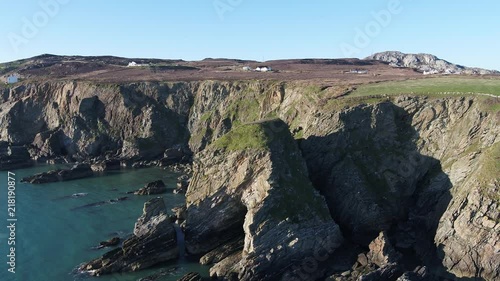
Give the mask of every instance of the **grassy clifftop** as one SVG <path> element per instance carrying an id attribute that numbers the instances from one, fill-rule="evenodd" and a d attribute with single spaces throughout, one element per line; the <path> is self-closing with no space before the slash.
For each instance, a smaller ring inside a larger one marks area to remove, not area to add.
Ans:
<path id="1" fill-rule="evenodd" d="M 287 134 L 289 139 L 291 138 L 286 124 L 282 121 L 278 119 L 273 119 L 271 120 L 267 120 L 251 123 L 239 125 L 213 143 L 213 146 L 217 148 L 226 149 L 232 151 L 236 150 L 255 149 L 265 149 L 270 145 L 272 141 L 282 137 L 287 138 L 282 134 Z"/>
<path id="2" fill-rule="evenodd" d="M 459 76 L 461 77 L 444 77 L 420 79 L 400 81 L 392 81 L 368 84 L 360 85 L 355 91 L 351 93 L 351 96 L 389 95 L 400 94 L 445 94 L 449 93 L 464 94 L 486 94 L 500 96 L 500 79 L 483 79 Z"/>

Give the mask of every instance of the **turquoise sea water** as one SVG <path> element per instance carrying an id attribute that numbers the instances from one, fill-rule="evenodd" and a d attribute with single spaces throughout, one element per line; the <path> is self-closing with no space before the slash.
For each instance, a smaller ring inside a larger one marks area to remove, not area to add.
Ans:
<path id="1" fill-rule="evenodd" d="M 172 194 L 178 175 L 159 168 L 114 171 L 98 177 L 66 182 L 35 185 L 20 183 L 22 177 L 56 168 L 55 166 L 38 166 L 33 168 L 14 171 L 16 175 L 16 248 L 16 274 L 8 272 L 7 257 L 9 250 L 7 239 L 9 234 L 7 218 L 7 172 L 0 172 L 0 184 L 1 188 L 0 205 L 0 280 L 13 281 L 133 281 L 164 269 L 172 269 L 172 273 L 161 280 L 176 280 L 187 272 L 196 271 L 207 277 L 208 269 L 183 257 L 178 261 L 164 264 L 152 269 L 133 273 L 127 273 L 98 277 L 91 277 L 77 273 L 75 269 L 80 264 L 102 255 L 111 248 L 97 250 L 93 248 L 103 241 L 116 236 L 125 237 L 132 233 L 135 221 L 142 213 L 143 203 L 155 196 L 136 196 L 125 192 L 138 189 L 148 182 L 160 179 L 164 181 L 169 189 L 163 196 L 168 210 L 175 206 L 183 204 L 184 196 Z M 117 198 L 128 196 L 128 200 L 115 203 L 89 207 L 81 207 L 85 205 Z M 79 193 L 87 194 L 77 198 L 70 196 Z"/>

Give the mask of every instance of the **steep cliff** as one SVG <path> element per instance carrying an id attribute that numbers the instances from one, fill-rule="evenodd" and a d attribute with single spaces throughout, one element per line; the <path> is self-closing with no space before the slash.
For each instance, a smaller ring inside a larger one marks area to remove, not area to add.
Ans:
<path id="1" fill-rule="evenodd" d="M 188 252 L 202 254 L 239 236 L 244 236 L 244 246 L 240 256 L 229 264 L 224 260 L 212 268 L 212 275 L 222 277 L 238 276 L 238 280 L 291 280 L 300 274 L 302 261 L 318 252 L 330 250 L 330 255 L 342 242 L 342 236 L 338 227 L 331 218 L 324 200 L 313 187 L 308 178 L 307 171 L 300 152 L 289 132 L 286 124 L 280 120 L 274 120 L 237 126 L 201 152 L 196 160 L 195 173 L 188 189 L 187 198 L 186 240 Z M 320 277 L 325 273 L 319 272 L 310 273 L 309 280 Z"/>
<path id="2" fill-rule="evenodd" d="M 255 80 L 251 81 L 216 81 L 153 83 L 105 84 L 63 81 L 21 84 L 12 88 L 0 88 L 0 139 L 3 143 L 2 166 L 10 161 L 6 148 L 27 145 L 33 158 L 41 160 L 66 155 L 78 160 L 104 155 L 134 160 L 159 158 L 167 148 L 188 145 L 198 156 L 194 164 L 198 171 L 191 182 L 188 198 L 191 220 L 186 233 L 189 239 L 188 251 L 194 254 L 204 254 L 220 246 L 246 237 L 244 251 L 236 252 L 217 268 L 221 270 L 244 260 L 250 264 L 259 257 L 260 229 L 253 229 L 249 218 L 266 221 L 252 206 L 258 202 L 279 201 L 288 184 L 273 188 L 271 177 L 276 174 L 285 174 L 294 168 L 287 164 L 281 169 L 274 164 L 280 161 L 289 163 L 287 158 L 276 160 L 276 149 L 253 150 L 228 140 L 227 134 L 246 124 L 264 119 L 278 117 L 286 123 L 299 145 L 308 170 L 300 168 L 291 175 L 303 178 L 308 176 L 314 187 L 324 196 L 331 216 L 340 227 L 346 240 L 366 247 L 382 231 L 386 231 L 396 248 L 419 263 L 432 265 L 435 269 L 461 277 L 481 277 L 490 281 L 499 277 L 499 222 L 499 126 L 498 99 L 472 96 L 435 96 L 349 97 L 352 86 L 327 82 L 298 81 L 288 82 Z M 253 185 L 246 181 L 257 177 L 261 184 Z M 211 229 L 201 226 L 208 221 L 202 218 L 210 218 Z M 254 190 L 253 197 L 244 190 Z M 256 198 L 248 202 L 241 198 Z M 224 210 L 224 216 L 219 215 L 218 210 Z M 246 276 L 239 268 L 234 270 Z M 287 211 L 286 204 L 280 210 Z"/>
<path id="3" fill-rule="evenodd" d="M 153 158 L 162 154 L 165 149 L 179 143 L 185 143 L 189 137 L 186 125 L 191 103 L 191 88 L 186 89 L 186 84 L 137 83 L 125 85 L 107 84 L 96 84 L 81 82 L 70 82 L 63 81 L 20 85 L 10 89 L 5 89 L 0 108 L 0 139 L 20 145 L 31 145 L 33 158 L 67 155 L 80 159 L 104 155 L 118 155 L 128 158 Z"/>

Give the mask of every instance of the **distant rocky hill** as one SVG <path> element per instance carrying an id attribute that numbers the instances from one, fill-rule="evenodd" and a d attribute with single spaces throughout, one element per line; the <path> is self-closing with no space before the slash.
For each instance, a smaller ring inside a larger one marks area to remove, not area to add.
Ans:
<path id="1" fill-rule="evenodd" d="M 430 54 L 407 54 L 397 51 L 388 51 L 374 54 L 366 58 L 366 60 L 376 60 L 386 62 L 395 67 L 401 67 L 412 68 L 425 74 L 478 74 L 482 75 L 495 74 L 500 74 L 500 72 L 495 70 L 490 70 L 479 68 L 467 67 L 451 63 L 447 61 Z"/>

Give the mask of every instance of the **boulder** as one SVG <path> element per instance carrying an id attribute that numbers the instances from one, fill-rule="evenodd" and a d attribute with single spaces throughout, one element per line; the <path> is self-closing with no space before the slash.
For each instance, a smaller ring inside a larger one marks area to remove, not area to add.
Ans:
<path id="1" fill-rule="evenodd" d="M 329 257 L 339 247 L 343 240 L 340 230 L 331 217 L 324 199 L 313 187 L 309 180 L 306 167 L 300 152 L 285 123 L 280 120 L 269 120 L 236 127 L 200 153 L 195 160 L 194 173 L 186 195 L 187 206 L 186 233 L 186 248 L 188 253 L 203 255 L 219 247 L 238 239 L 244 239 L 243 251 L 236 252 L 214 265 L 211 271 L 214 277 L 230 279 L 236 276 L 241 280 L 290 280 L 297 277 L 303 260 L 312 257 L 319 251 Z M 322 276 L 324 271 L 318 270 L 312 273 L 308 273 L 311 280 Z"/>
<path id="2" fill-rule="evenodd" d="M 118 272 L 136 271 L 151 267 L 160 263 L 176 259 L 179 254 L 177 243 L 176 230 L 166 214 L 166 208 L 162 198 L 156 198 L 149 201 L 144 204 L 143 215 L 138 219 L 134 229 L 134 235 L 130 238 L 124 241 L 122 247 L 111 251 L 105 254 L 101 257 L 80 266 L 80 270 L 88 272 L 92 275 L 96 276 Z"/>
<path id="3" fill-rule="evenodd" d="M 111 247 L 116 246 L 120 243 L 121 239 L 118 237 L 114 237 L 110 239 L 109 240 L 100 242 L 100 244 L 98 248 L 99 249 L 107 247 Z"/>
<path id="4" fill-rule="evenodd" d="M 134 192 L 135 195 L 154 195 L 161 194 L 166 192 L 166 186 L 162 180 L 158 180 L 158 181 L 151 182 L 147 184 L 142 188 Z"/>

